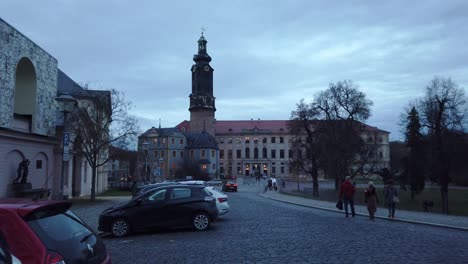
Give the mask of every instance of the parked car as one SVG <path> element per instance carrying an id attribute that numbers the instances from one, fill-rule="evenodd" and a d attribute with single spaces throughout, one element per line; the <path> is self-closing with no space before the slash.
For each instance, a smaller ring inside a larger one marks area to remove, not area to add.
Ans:
<path id="1" fill-rule="evenodd" d="M 208 186 L 207 182 L 206 181 L 198 180 L 190 180 L 186 181 L 182 181 L 176 182 L 180 184 L 193 185 L 199 185 Z"/>
<path id="2" fill-rule="evenodd" d="M 223 184 L 222 191 L 230 191 L 237 192 L 237 188 L 238 186 L 237 182 L 232 180 L 229 180 L 227 181 Z"/>
<path id="3" fill-rule="evenodd" d="M 211 222 L 215 221 L 218 217 L 218 212 L 215 199 L 207 189 L 201 185 L 193 185 L 173 184 L 171 185 L 166 185 L 151 189 L 139 196 L 123 204 L 109 208 L 103 211 L 99 217 L 99 230 L 105 232 L 110 232 L 116 237 L 122 237 L 134 232 L 149 230 L 156 228 L 181 227 L 190 226 L 199 231 L 206 230 L 210 227 Z"/>
<path id="4" fill-rule="evenodd" d="M 228 196 L 224 193 L 218 190 L 211 186 L 208 186 L 207 188 L 212 194 L 214 198 L 215 196 L 216 201 L 216 205 L 218 210 L 218 214 L 221 215 L 223 215 L 229 212 L 230 208 L 228 201 Z"/>
<path id="5" fill-rule="evenodd" d="M 213 179 L 207 182 L 208 186 L 220 186 L 222 185 L 222 181 L 219 179 Z"/>
<path id="6" fill-rule="evenodd" d="M 12 255 L 10 251 L 9 246 L 3 234 L 3 233 L 0 232 L 0 264 L 21 264 L 21 261 L 13 255 Z"/>
<path id="7" fill-rule="evenodd" d="M 138 186 L 132 194 L 133 198 L 137 197 L 151 189 L 152 189 L 163 186 L 178 184 L 179 183 L 173 182 L 159 182 L 161 183 L 157 183 L 142 185 Z"/>
<path id="8" fill-rule="evenodd" d="M 23 263 L 111 263 L 111 258 L 107 251 L 105 246 L 100 237 L 82 220 L 70 210 L 72 203 L 68 201 L 52 201 L 48 200 L 38 201 L 34 201 L 27 199 L 0 199 L 0 232 L 2 232 L 9 246 L 10 251 L 14 255 Z"/>

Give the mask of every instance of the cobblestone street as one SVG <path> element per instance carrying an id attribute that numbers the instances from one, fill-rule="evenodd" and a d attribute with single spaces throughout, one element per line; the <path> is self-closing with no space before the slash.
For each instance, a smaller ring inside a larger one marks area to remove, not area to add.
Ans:
<path id="1" fill-rule="evenodd" d="M 210 230 L 205 232 L 194 232 L 189 229 L 158 232 L 132 235 L 122 239 L 106 237 L 104 241 L 115 263 L 443 263 L 468 263 L 466 248 L 468 237 L 466 232 L 441 228 L 380 220 L 372 222 L 367 217 L 344 218 L 342 214 L 307 208 L 266 199 L 259 195 L 259 186 L 241 186 L 238 193 L 229 193 L 231 211 L 214 224 Z M 91 207 L 75 206 L 73 210 L 96 229 L 98 214 L 106 207 L 122 198 L 113 201 L 100 203 Z"/>

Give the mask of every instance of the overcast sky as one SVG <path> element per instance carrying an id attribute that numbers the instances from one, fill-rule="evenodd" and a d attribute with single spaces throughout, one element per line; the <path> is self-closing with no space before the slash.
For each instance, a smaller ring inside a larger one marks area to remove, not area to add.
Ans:
<path id="1" fill-rule="evenodd" d="M 138 117 L 142 131 L 157 125 L 160 118 L 164 127 L 170 127 L 190 118 L 188 109 L 191 90 L 191 67 L 202 27 L 206 28 L 207 50 L 213 59 L 211 64 L 214 69 L 214 95 L 216 99 L 216 119 L 221 120 L 248 120 L 252 118 L 266 120 L 288 119 L 302 97 L 309 102 L 317 92 L 328 88 L 329 82 L 351 79 L 374 103 L 368 124 L 390 132 L 392 140 L 401 138 L 398 124 L 400 115 L 409 102 L 423 95 L 425 87 L 434 76 L 450 77 L 466 90 L 468 86 L 468 1 L 319 1 L 303 0 L 273 1 L 235 0 L 191 1 L 122 1 L 70 0 L 43 1 L 0 0 L 0 16 L 56 58 L 61 69 L 78 83 L 89 83 L 91 88 L 100 89 L 115 88 L 123 92 L 134 105 L 132 113 Z"/>

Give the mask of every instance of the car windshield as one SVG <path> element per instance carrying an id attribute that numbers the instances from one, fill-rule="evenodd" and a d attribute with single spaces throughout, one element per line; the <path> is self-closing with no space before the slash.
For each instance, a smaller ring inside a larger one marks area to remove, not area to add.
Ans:
<path id="1" fill-rule="evenodd" d="M 66 246 L 66 243 L 73 240 L 80 240 L 93 232 L 85 226 L 77 216 L 68 210 L 68 211 L 64 213 L 51 215 L 46 211 L 40 211 L 29 217 L 28 224 L 48 249 L 60 251 L 59 248 Z"/>
<path id="2" fill-rule="evenodd" d="M 90 243 L 95 244 L 97 239 L 93 235 L 92 230 L 88 229 L 78 217 L 72 212 L 69 210 L 64 213 L 56 214 L 51 214 L 46 211 L 35 212 L 33 216 L 29 216 L 28 224 L 36 234 L 48 250 L 52 250 L 57 252 L 68 252 L 78 245 L 85 240 Z M 70 255 L 67 253 L 63 254 L 66 255 Z"/>

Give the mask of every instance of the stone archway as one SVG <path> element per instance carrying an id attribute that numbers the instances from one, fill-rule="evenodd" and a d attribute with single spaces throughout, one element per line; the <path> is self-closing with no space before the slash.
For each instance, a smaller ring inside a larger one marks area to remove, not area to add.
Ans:
<path id="1" fill-rule="evenodd" d="M 37 79 L 35 67 L 29 58 L 24 57 L 19 60 L 16 69 L 15 77 L 14 110 L 14 116 L 15 120 L 20 120 L 32 122 L 29 127 L 34 127 L 34 123 L 36 112 Z"/>

